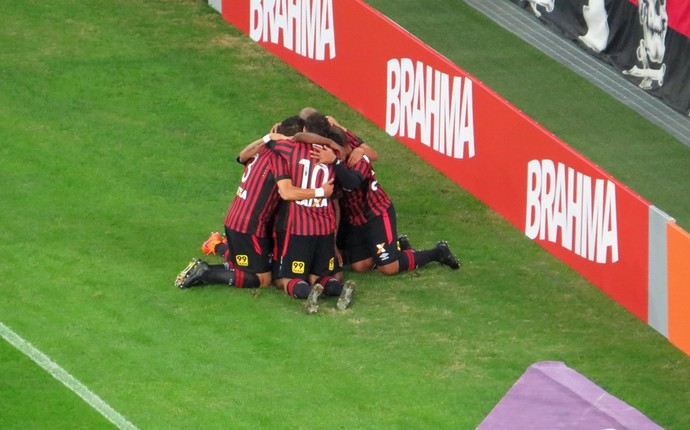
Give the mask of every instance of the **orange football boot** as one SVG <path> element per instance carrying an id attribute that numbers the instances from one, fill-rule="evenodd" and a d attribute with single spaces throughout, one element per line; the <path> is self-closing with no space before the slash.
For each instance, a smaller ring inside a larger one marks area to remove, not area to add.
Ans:
<path id="1" fill-rule="evenodd" d="M 219 232 L 213 232 L 206 241 L 202 244 L 201 248 L 204 253 L 208 255 L 212 254 L 216 255 L 215 248 L 218 244 L 220 244 L 223 240 Z"/>

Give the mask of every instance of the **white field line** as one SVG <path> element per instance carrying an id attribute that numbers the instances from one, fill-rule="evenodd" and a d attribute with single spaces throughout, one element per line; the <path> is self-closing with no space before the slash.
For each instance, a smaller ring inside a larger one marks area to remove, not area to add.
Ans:
<path id="1" fill-rule="evenodd" d="M 47 356 L 14 332 L 0 321 L 0 335 L 8 342 L 31 359 L 37 364 L 49 373 L 56 379 L 80 397 L 87 403 L 107 419 L 120 429 L 137 430 L 136 426 L 130 422 L 106 403 L 103 400 Z"/>

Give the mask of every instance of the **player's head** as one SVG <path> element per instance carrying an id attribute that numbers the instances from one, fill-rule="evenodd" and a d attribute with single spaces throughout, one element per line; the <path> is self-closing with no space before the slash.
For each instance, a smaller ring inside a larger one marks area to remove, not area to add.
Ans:
<path id="1" fill-rule="evenodd" d="M 326 137 L 330 138 L 332 140 L 340 146 L 345 147 L 347 143 L 347 139 L 344 131 L 339 127 L 335 126 L 331 126 Z"/>
<path id="2" fill-rule="evenodd" d="M 312 107 L 304 107 L 300 112 L 298 116 L 304 120 L 305 120 L 311 115 L 315 113 L 319 113 L 318 110 Z"/>
<path id="3" fill-rule="evenodd" d="M 278 127 L 276 131 L 286 136 L 292 136 L 304 129 L 305 123 L 303 119 L 298 116 L 291 116 L 282 121 Z"/>
<path id="4" fill-rule="evenodd" d="M 352 148 L 347 144 L 347 139 L 344 131 L 339 127 L 335 126 L 331 126 L 328 133 L 327 137 L 332 140 L 343 148 L 344 156 L 347 157 L 351 151 Z"/>
<path id="5" fill-rule="evenodd" d="M 317 112 L 308 116 L 305 120 L 305 130 L 308 132 L 315 133 L 322 136 L 327 137 L 329 133 L 331 126 L 326 116 L 325 116 Z"/>

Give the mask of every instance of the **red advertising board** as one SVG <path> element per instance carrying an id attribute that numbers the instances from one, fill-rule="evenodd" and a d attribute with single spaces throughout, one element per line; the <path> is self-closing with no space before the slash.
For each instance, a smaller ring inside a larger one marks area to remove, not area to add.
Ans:
<path id="1" fill-rule="evenodd" d="M 569 265 L 642 320 L 647 321 L 648 203 L 557 138 L 484 85 L 378 12 L 359 0 L 222 0 L 222 14 L 226 20 L 243 31 L 255 41 L 371 120 L 497 212 L 532 239 Z"/>

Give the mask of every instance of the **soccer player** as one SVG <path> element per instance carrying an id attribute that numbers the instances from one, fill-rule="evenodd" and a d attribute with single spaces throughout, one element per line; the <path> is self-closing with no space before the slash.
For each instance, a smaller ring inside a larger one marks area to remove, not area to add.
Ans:
<path id="1" fill-rule="evenodd" d="M 332 202 L 326 196 L 306 199 L 290 201 L 288 207 L 287 228 L 281 255 L 278 275 L 281 279 L 280 284 L 288 294 L 298 299 L 307 299 L 307 312 L 314 313 L 318 310 L 318 297 L 322 293 L 328 296 L 339 296 L 337 307 L 342 310 L 348 307 L 355 284 L 348 281 L 345 285 L 333 276 L 335 272 L 335 216 Z M 291 181 L 294 185 L 305 189 L 319 187 L 333 180 L 333 165 L 327 165 L 314 160 L 311 155 L 312 145 L 295 139 L 272 141 L 267 144 L 287 162 L 288 174 L 278 177 L 277 181 L 279 188 L 284 181 Z M 330 127 L 325 117 L 319 114 L 311 114 L 305 121 L 305 129 L 310 132 L 327 133 Z"/>
<path id="2" fill-rule="evenodd" d="M 330 148 L 315 146 L 312 155 L 324 163 L 334 165 L 336 180 L 344 189 L 343 196 L 340 200 L 344 218 L 350 226 L 344 242 L 352 270 L 362 272 L 371 270 L 375 267 L 382 273 L 389 275 L 412 270 L 432 262 L 438 262 L 455 270 L 459 268 L 460 264 L 445 241 L 439 241 L 435 248 L 427 250 L 414 250 L 407 245 L 401 250 L 398 243 L 396 213 L 392 202 L 377 180 L 373 167 L 367 156 L 363 156 L 352 168 L 348 168 L 335 154 Z M 345 146 L 346 155 L 350 152 L 350 146 Z"/>
<path id="3" fill-rule="evenodd" d="M 333 116 L 325 116 L 329 125 L 328 134 L 318 133 L 329 138 L 342 146 L 348 145 L 350 150 L 346 162 L 348 167 L 353 167 L 365 154 L 372 163 L 378 159 L 378 153 L 350 130 L 343 126 Z M 342 193 L 338 192 L 332 198 L 336 215 L 336 224 L 337 228 L 336 239 L 336 277 L 342 281 L 343 275 L 344 264 L 347 260 L 344 241 L 350 228 L 347 218 L 341 217 L 340 214 L 339 200 Z M 314 107 L 305 107 L 300 112 L 299 117 L 305 119 L 314 114 L 318 117 L 320 114 Z M 344 132 L 344 142 L 343 139 L 343 133 L 338 132 L 338 128 Z M 405 236 L 402 241 L 406 240 Z M 325 128 L 324 124 L 321 128 Z"/>
<path id="4" fill-rule="evenodd" d="M 332 183 L 326 182 L 315 188 L 297 188 L 289 181 L 283 181 L 279 189 L 276 183 L 276 177 L 287 175 L 285 161 L 267 148 L 266 144 L 270 139 L 268 135 L 251 143 L 240 152 L 237 161 L 245 166 L 244 172 L 235 197 L 229 208 L 224 224 L 227 244 L 223 243 L 219 233 L 214 233 L 202 246 L 203 252 L 222 255 L 227 262 L 223 264 L 212 265 L 195 258 L 176 278 L 175 285 L 181 288 L 207 284 L 224 284 L 242 288 L 266 287 L 271 285 L 271 254 L 273 250 L 272 235 L 273 221 L 280 199 L 305 199 L 330 196 L 333 188 Z M 284 120 L 277 133 L 269 134 L 276 139 L 282 139 L 302 129 L 303 122 L 296 116 Z"/>

